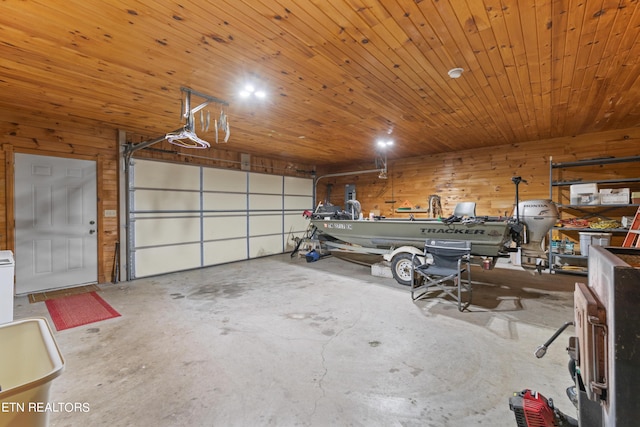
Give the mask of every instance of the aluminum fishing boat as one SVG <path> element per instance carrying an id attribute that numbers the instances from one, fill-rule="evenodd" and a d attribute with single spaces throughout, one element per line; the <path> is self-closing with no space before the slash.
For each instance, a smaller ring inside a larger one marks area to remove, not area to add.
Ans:
<path id="1" fill-rule="evenodd" d="M 399 283 L 408 284 L 411 278 L 409 274 L 413 255 L 422 256 L 426 239 L 451 240 L 463 240 L 471 242 L 471 253 L 485 267 L 492 268 L 499 257 L 507 256 L 517 250 L 520 254 L 520 264 L 522 268 L 541 270 L 547 262 L 545 239 L 557 219 L 557 209 L 551 200 L 526 200 L 516 204 L 516 211 L 512 217 L 503 217 L 475 216 L 475 203 L 471 215 L 459 216 L 453 215 L 446 219 L 393 219 L 381 217 L 363 219 L 358 208 L 350 211 L 330 211 L 319 206 L 315 212 L 306 212 L 313 229 L 313 235 L 331 251 L 340 251 L 357 254 L 378 254 L 391 263 L 392 274 Z"/>
<path id="2" fill-rule="evenodd" d="M 372 249 L 387 249 L 405 246 L 424 247 L 425 240 L 431 238 L 453 240 L 464 240 L 472 242 L 472 254 L 483 256 L 497 256 L 505 254 L 505 244 L 511 240 L 511 222 L 507 219 L 499 219 L 477 218 L 452 221 L 446 221 L 434 219 L 390 219 L 382 218 L 370 220 L 359 220 L 341 219 L 316 213 L 310 220 L 317 229 L 317 236 L 321 239 L 332 241 L 337 241 Z"/>

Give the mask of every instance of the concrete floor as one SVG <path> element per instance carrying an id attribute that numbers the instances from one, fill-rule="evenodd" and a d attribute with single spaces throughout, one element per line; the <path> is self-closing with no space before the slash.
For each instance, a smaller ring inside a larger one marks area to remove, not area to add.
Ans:
<path id="1" fill-rule="evenodd" d="M 474 304 L 469 312 L 459 313 L 453 303 L 435 299 L 412 302 L 408 290 L 389 279 L 371 277 L 369 268 L 327 257 L 313 264 L 287 254 L 186 272 L 102 286 L 101 296 L 123 315 L 117 318 L 54 333 L 66 361 L 65 372 L 52 382 L 51 402 L 87 403 L 89 412 L 52 413 L 50 426 L 438 426 L 516 426 L 507 401 L 514 391 L 530 387 L 553 399 L 559 408 L 575 417 L 575 412 L 564 392 L 570 384 L 565 348 L 572 329 L 564 333 L 541 360 L 532 354 L 564 322 L 572 319 L 573 283 L 580 278 L 563 275 L 537 275 L 515 270 L 474 271 Z M 25 296 L 16 300 L 15 319 L 39 316 L 50 319 L 44 302 L 30 304 Z"/>

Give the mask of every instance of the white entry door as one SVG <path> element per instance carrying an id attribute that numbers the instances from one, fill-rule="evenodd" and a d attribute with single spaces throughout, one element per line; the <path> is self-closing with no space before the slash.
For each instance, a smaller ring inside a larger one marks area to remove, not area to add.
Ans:
<path id="1" fill-rule="evenodd" d="M 15 225 L 16 251 L 15 255 L 16 293 L 22 294 L 97 282 L 97 226 L 96 165 L 95 161 L 72 159 L 15 153 Z"/>

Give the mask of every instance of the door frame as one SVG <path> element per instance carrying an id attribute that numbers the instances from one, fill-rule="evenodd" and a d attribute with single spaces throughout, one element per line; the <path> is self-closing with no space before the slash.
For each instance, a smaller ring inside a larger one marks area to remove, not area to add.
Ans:
<path id="1" fill-rule="evenodd" d="M 15 253 L 15 153 L 65 158 L 72 159 L 95 161 L 96 165 L 96 190 L 97 198 L 96 202 L 97 242 L 97 273 L 98 283 L 100 283 L 100 278 L 104 278 L 104 254 L 103 245 L 104 225 L 102 219 L 102 215 L 104 211 L 102 199 L 100 195 L 103 184 L 103 173 L 104 163 L 102 155 L 87 155 L 71 153 L 64 153 L 51 151 L 24 149 L 20 148 L 16 149 L 12 145 L 4 144 L 3 148 L 5 152 L 5 173 L 6 191 L 5 195 L 6 217 L 6 232 L 8 249 Z"/>

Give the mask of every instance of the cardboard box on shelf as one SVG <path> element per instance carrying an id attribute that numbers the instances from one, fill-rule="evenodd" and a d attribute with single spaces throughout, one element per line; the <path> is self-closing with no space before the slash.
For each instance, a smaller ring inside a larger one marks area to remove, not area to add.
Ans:
<path id="1" fill-rule="evenodd" d="M 614 189 L 610 188 L 599 189 L 600 196 L 600 200 L 601 204 L 629 204 L 630 194 L 630 188 L 618 188 Z"/>

